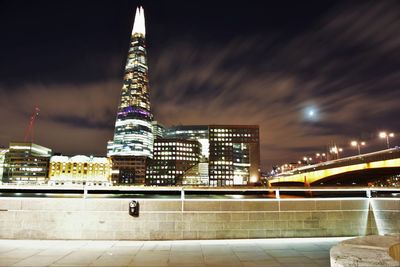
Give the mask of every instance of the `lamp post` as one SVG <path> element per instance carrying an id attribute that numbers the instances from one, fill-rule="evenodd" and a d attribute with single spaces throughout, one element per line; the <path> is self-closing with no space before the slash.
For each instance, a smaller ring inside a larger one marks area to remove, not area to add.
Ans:
<path id="1" fill-rule="evenodd" d="M 360 141 L 351 141 L 351 146 L 356 147 L 357 147 L 359 156 L 361 153 L 361 146 L 365 146 L 367 144 L 363 141 L 359 142 Z"/>
<path id="2" fill-rule="evenodd" d="M 310 164 L 312 161 L 312 157 L 309 157 L 305 156 L 304 155 L 303 160 L 305 163 L 306 164 Z"/>
<path id="3" fill-rule="evenodd" d="M 389 138 L 393 138 L 394 137 L 394 133 L 392 132 L 393 133 L 380 132 L 379 135 L 380 138 L 384 139 L 386 138 L 387 147 L 389 150 L 390 146 Z"/>
<path id="4" fill-rule="evenodd" d="M 319 162 L 323 162 L 324 160 L 325 157 L 326 159 L 326 154 L 325 153 L 321 153 L 317 152 L 316 155 L 316 161 L 320 160 L 319 161 Z"/>
<path id="5" fill-rule="evenodd" d="M 335 144 L 335 146 L 331 147 L 330 151 L 332 154 L 336 154 L 338 160 L 340 157 L 340 152 L 344 151 L 343 150 L 342 148 L 338 148 Z"/>

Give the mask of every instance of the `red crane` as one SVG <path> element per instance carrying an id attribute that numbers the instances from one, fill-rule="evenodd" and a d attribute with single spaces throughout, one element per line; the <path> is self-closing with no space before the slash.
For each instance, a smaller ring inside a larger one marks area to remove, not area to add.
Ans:
<path id="1" fill-rule="evenodd" d="M 33 112 L 30 118 L 27 129 L 26 130 L 25 135 L 24 142 L 29 142 L 27 141 L 33 142 L 34 138 L 34 126 L 36 119 L 39 114 L 40 110 L 38 107 L 36 107 Z"/>

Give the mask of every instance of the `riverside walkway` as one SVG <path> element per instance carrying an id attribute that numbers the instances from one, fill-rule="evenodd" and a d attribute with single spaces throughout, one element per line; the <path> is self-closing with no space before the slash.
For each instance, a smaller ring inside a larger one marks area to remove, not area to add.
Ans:
<path id="1" fill-rule="evenodd" d="M 175 266 L 200 267 L 211 266 L 215 267 L 222 266 L 270 266 L 323 267 L 330 266 L 329 253 L 330 248 L 346 238 L 313 238 L 269 239 L 219 240 L 173 241 L 99 241 L 77 240 L 0 240 L 0 266 L 38 267 L 47 266 L 131 266 Z"/>

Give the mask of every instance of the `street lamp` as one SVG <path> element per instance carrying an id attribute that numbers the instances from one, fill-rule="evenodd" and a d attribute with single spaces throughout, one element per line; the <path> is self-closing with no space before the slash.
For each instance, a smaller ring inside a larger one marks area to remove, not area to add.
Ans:
<path id="1" fill-rule="evenodd" d="M 351 146 L 356 147 L 357 147 L 359 156 L 361 153 L 361 146 L 365 146 L 367 144 L 363 141 L 359 142 L 360 141 L 351 141 Z"/>
<path id="2" fill-rule="evenodd" d="M 325 153 L 321 153 L 317 152 L 316 155 L 316 160 L 319 160 L 319 162 L 323 162 L 324 160 L 325 157 L 326 159 L 326 154 Z"/>
<path id="3" fill-rule="evenodd" d="M 304 155 L 303 160 L 305 163 L 306 164 L 310 164 L 310 163 L 312 160 L 312 158 L 310 157 L 305 156 Z"/>
<path id="4" fill-rule="evenodd" d="M 379 137 L 383 139 L 386 138 L 387 147 L 389 150 L 390 146 L 389 138 L 393 138 L 394 137 L 394 133 L 392 133 L 380 132 L 379 135 Z"/>
<path id="5" fill-rule="evenodd" d="M 344 150 L 342 148 L 338 148 L 335 144 L 335 146 L 331 147 L 330 151 L 332 154 L 336 154 L 337 156 L 338 159 L 340 156 L 340 154 L 338 154 Z"/>

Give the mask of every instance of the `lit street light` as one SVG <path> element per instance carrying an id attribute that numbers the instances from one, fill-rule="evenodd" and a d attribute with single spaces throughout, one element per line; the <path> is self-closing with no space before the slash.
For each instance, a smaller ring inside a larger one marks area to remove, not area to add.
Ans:
<path id="1" fill-rule="evenodd" d="M 360 141 L 351 141 L 351 146 L 356 147 L 357 147 L 359 156 L 361 153 L 361 146 L 365 146 L 367 144 L 363 141 L 359 142 Z"/>
<path id="2" fill-rule="evenodd" d="M 392 133 L 380 132 L 379 135 L 379 137 L 383 139 L 386 138 L 387 147 L 389 150 L 390 146 L 389 138 L 393 138 L 394 137 L 394 133 Z"/>
<path id="3" fill-rule="evenodd" d="M 340 156 L 340 152 L 344 151 L 343 150 L 342 148 L 338 148 L 335 144 L 335 146 L 331 147 L 330 151 L 332 154 L 336 154 L 338 159 Z"/>
<path id="4" fill-rule="evenodd" d="M 312 157 L 309 157 L 305 156 L 304 155 L 303 160 L 306 164 L 310 164 L 311 160 L 312 162 Z"/>
<path id="5" fill-rule="evenodd" d="M 324 157 L 326 157 L 326 154 L 325 153 L 321 153 L 317 152 L 316 155 L 316 160 L 320 159 L 319 160 L 319 162 L 322 162 Z"/>

